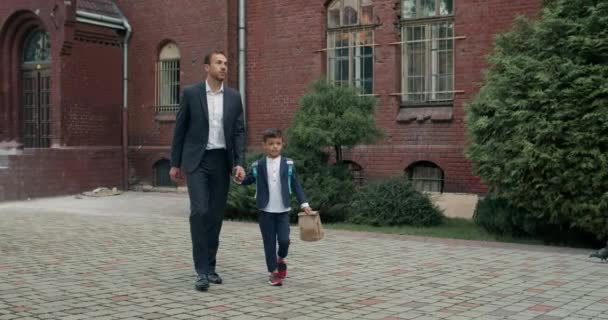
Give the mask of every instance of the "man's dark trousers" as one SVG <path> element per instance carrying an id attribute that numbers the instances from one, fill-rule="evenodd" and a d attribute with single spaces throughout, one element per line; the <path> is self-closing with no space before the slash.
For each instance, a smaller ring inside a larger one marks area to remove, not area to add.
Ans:
<path id="1" fill-rule="evenodd" d="M 227 155 L 225 149 L 206 150 L 199 166 L 192 172 L 187 173 L 187 183 L 191 206 L 190 223 L 193 251 L 194 268 L 199 276 L 204 276 L 215 271 L 217 253 L 219 245 L 219 236 L 222 224 L 229 186 L 230 170 L 228 166 Z"/>

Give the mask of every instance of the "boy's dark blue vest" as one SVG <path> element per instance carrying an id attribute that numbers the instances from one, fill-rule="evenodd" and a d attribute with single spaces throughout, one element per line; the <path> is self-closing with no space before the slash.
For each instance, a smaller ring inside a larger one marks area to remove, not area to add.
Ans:
<path id="1" fill-rule="evenodd" d="M 295 193 L 296 197 L 300 204 L 307 202 L 307 201 L 301 186 L 298 180 L 293 160 L 285 157 L 281 157 L 279 173 L 280 174 L 281 188 L 281 198 L 285 207 L 290 207 L 290 194 Z M 241 184 L 246 185 L 256 183 L 256 207 L 262 211 L 268 205 L 269 197 L 269 188 L 267 178 L 267 165 L 266 156 L 252 163 L 252 168 Z"/>

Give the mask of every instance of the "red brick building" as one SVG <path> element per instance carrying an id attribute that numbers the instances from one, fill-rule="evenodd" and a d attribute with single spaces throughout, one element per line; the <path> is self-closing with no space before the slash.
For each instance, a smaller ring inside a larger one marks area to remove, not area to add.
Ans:
<path id="1" fill-rule="evenodd" d="M 358 147 L 344 154 L 366 178 L 406 174 L 422 189 L 435 191 L 477 193 L 486 191 L 462 153 L 466 143 L 464 104 L 476 94 L 495 34 L 508 30 L 516 15 L 536 16 L 541 0 L 335 0 L 331 1 L 227 0 L 168 0 L 4 0 L 0 6 L 0 200 L 74 193 L 100 186 L 170 185 L 166 173 L 175 112 L 181 87 L 203 79 L 203 55 L 217 47 L 227 52 L 231 67 L 228 84 L 242 91 L 245 97 L 248 143 L 252 148 L 259 145 L 261 131 L 268 127 L 288 128 L 301 96 L 310 82 L 321 77 L 359 87 L 363 94 L 372 94 L 378 97 L 377 122 L 385 131 L 386 138 L 373 145 Z M 241 3 L 245 9 L 239 21 Z M 239 47 L 240 37 L 245 47 Z"/>
<path id="2" fill-rule="evenodd" d="M 19 199 L 73 193 L 103 185 L 121 185 L 121 152 L 122 60 L 121 36 L 111 28 L 78 22 L 74 1 L 30 1 L 0 1 L 0 168 L 0 200 Z"/>

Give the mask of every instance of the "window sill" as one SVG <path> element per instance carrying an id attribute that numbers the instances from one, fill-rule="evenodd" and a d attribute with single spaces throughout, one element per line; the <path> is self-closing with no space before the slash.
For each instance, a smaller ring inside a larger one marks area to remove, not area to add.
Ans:
<path id="1" fill-rule="evenodd" d="M 164 113 L 157 113 L 155 117 L 155 121 L 162 122 L 175 122 L 176 118 L 176 113 L 168 112 Z"/>
<path id="2" fill-rule="evenodd" d="M 402 105 L 397 116 L 397 122 L 423 122 L 427 121 L 434 122 L 448 122 L 452 120 L 453 116 L 453 107 L 451 103 L 449 104 L 434 104 L 412 105 Z"/>

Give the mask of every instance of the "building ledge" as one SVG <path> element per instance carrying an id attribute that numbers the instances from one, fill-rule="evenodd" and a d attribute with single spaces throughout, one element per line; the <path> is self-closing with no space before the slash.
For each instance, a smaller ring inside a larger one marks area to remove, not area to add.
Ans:
<path id="1" fill-rule="evenodd" d="M 174 113 L 159 113 L 155 115 L 155 120 L 159 122 L 175 122 L 176 118 L 176 114 Z"/>
<path id="2" fill-rule="evenodd" d="M 397 122 L 410 122 L 414 121 L 419 122 L 429 121 L 434 122 L 448 122 L 452 120 L 453 116 L 453 110 L 452 106 L 436 106 L 414 107 L 406 107 L 401 108 L 397 116 Z"/>

